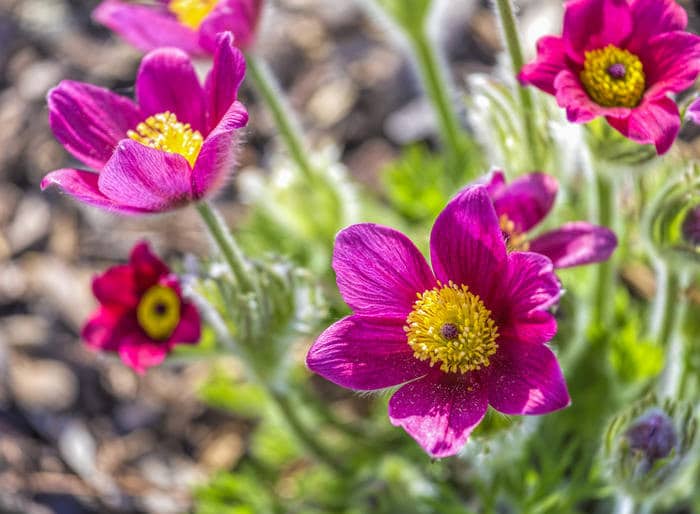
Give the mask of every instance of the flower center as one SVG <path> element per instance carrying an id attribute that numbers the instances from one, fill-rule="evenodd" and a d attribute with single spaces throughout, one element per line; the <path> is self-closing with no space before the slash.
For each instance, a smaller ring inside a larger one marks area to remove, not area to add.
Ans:
<path id="1" fill-rule="evenodd" d="M 203 144 L 203 138 L 200 132 L 193 130 L 189 124 L 179 122 L 174 114 L 167 111 L 149 117 L 137 125 L 136 130 L 129 130 L 126 136 L 146 146 L 167 152 L 182 155 L 189 163 L 193 167 Z"/>
<path id="2" fill-rule="evenodd" d="M 529 251 L 529 243 L 527 240 L 527 235 L 517 229 L 514 222 L 509 219 L 507 215 L 502 214 L 499 219 L 500 228 L 503 234 L 508 252 L 517 251 Z"/>
<path id="3" fill-rule="evenodd" d="M 213 9 L 216 5 L 218 0 L 172 0 L 168 6 L 169 10 L 174 14 L 180 23 L 196 30 L 207 16 Z"/>
<path id="4" fill-rule="evenodd" d="M 429 360 L 431 367 L 440 362 L 441 371 L 461 374 L 490 366 L 489 357 L 497 351 L 498 329 L 488 310 L 478 296 L 471 293 L 466 285 L 458 286 L 451 281 L 445 286 L 439 282 L 437 287 L 418 294 L 418 299 L 414 304 L 412 312 L 408 315 L 404 329 L 407 335 L 408 343 L 414 352 L 414 357 L 422 361 Z"/>
<path id="5" fill-rule="evenodd" d="M 137 308 L 137 319 L 140 326 L 149 337 L 156 340 L 165 340 L 170 337 L 180 321 L 180 316 L 181 304 L 178 296 L 173 289 L 159 285 L 155 285 L 148 289 L 142 297 Z"/>
<path id="6" fill-rule="evenodd" d="M 630 52 L 612 45 L 599 49 L 585 52 L 584 70 L 580 73 L 580 78 L 590 98 L 600 105 L 607 107 L 634 107 L 638 105 L 645 91 L 645 76 L 642 63 L 638 57 Z"/>

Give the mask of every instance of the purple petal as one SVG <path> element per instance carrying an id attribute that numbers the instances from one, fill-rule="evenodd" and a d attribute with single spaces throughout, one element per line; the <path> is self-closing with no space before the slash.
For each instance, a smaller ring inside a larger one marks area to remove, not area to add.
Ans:
<path id="1" fill-rule="evenodd" d="M 128 130 L 136 126 L 142 117 L 137 106 L 130 100 L 103 88 L 88 84 L 71 81 L 62 81 L 58 86 L 50 91 L 48 95 L 49 123 L 58 141 L 73 155 L 88 166 L 100 170 L 110 158 L 118 142 L 125 137 Z"/>
<path id="2" fill-rule="evenodd" d="M 199 29 L 199 42 L 202 47 L 211 53 L 215 52 L 218 34 L 228 31 L 233 33 L 236 46 L 246 51 L 253 44 L 262 5 L 262 0 L 222 0 L 202 23 Z"/>
<path id="3" fill-rule="evenodd" d="M 436 220 L 432 230 L 430 243 L 432 264 L 436 277 L 445 284 L 451 280 L 456 284 L 468 286 L 471 292 L 481 297 L 489 309 L 496 308 L 489 301 L 499 284 L 507 262 L 505 243 L 493 205 L 485 187 L 478 185 L 467 187 L 452 200 L 440 214 Z"/>
<path id="4" fill-rule="evenodd" d="M 310 349 L 306 359 L 307 365 L 310 370 L 339 385 L 356 390 L 376 390 L 401 384 L 427 374 L 430 369 L 429 365 L 415 358 L 407 340 L 403 327 L 405 323 L 400 320 L 370 318 L 354 315 L 338 321 L 322 333 Z"/>
<path id="5" fill-rule="evenodd" d="M 226 179 L 236 163 L 236 159 L 238 151 L 238 136 L 237 129 L 244 127 L 248 120 L 248 114 L 241 102 L 234 102 L 228 111 L 204 142 L 195 164 L 192 174 L 192 186 L 194 198 L 198 199 L 214 193 L 224 185 Z"/>
<path id="6" fill-rule="evenodd" d="M 529 252 L 514 252 L 508 255 L 509 266 L 507 277 L 502 287 L 506 297 L 502 303 L 508 307 L 502 312 L 497 314 L 497 322 L 501 338 L 535 344 L 547 342 L 553 338 L 557 329 L 556 319 L 545 310 L 557 303 L 561 294 L 561 287 L 559 281 L 554 273 L 551 261 L 545 256 Z"/>
<path id="7" fill-rule="evenodd" d="M 205 85 L 208 107 L 208 116 L 207 120 L 208 130 L 213 130 L 237 99 L 239 88 L 245 77 L 246 65 L 244 55 L 233 44 L 233 38 L 231 33 L 227 32 L 219 35 L 212 68 L 206 79 Z"/>
<path id="8" fill-rule="evenodd" d="M 607 228 L 591 224 L 587 222 L 570 222 L 555 230 L 546 232 L 530 242 L 530 251 L 545 255 L 551 259 L 555 268 L 565 268 L 604 261 L 608 259 L 617 246 L 617 239 L 614 233 Z"/>
<path id="9" fill-rule="evenodd" d="M 392 396 L 389 405 L 389 417 L 393 425 L 403 427 L 421 446 L 431 457 L 440 458 L 454 455 L 462 449 L 470 433 L 483 418 L 488 408 L 487 391 L 478 381 L 459 381 L 438 372 L 405 385 Z"/>
<path id="10" fill-rule="evenodd" d="M 523 67 L 518 74 L 518 79 L 522 85 L 530 84 L 550 94 L 555 95 L 554 82 L 558 73 L 567 67 L 565 46 L 562 38 L 554 36 L 546 36 L 539 39 L 537 43 L 537 58 Z"/>
<path id="11" fill-rule="evenodd" d="M 181 343 L 195 344 L 200 341 L 201 335 L 201 320 L 197 310 L 190 302 L 183 302 L 181 309 L 181 317 L 180 322 L 175 329 L 169 340 L 170 344 Z"/>
<path id="12" fill-rule="evenodd" d="M 566 4 L 564 17 L 562 37 L 566 46 L 566 51 L 569 58 L 579 63 L 583 63 L 585 51 L 604 47 L 610 44 L 618 46 L 629 36 L 633 28 L 631 10 L 627 0 L 571 0 Z"/>
<path id="13" fill-rule="evenodd" d="M 136 285 L 140 295 L 152 286 L 157 284 L 171 276 L 169 267 L 151 250 L 147 242 L 141 241 L 132 248 L 129 259 L 129 264 L 133 269 L 136 280 Z M 171 284 L 165 283 L 164 285 L 171 287 Z"/>
<path id="14" fill-rule="evenodd" d="M 45 176 L 41 183 L 42 190 L 46 189 L 52 186 L 57 186 L 64 192 L 75 198 L 79 201 L 102 209 L 123 214 L 143 214 L 145 210 L 136 206 L 123 205 L 104 195 L 100 190 L 98 185 L 99 177 L 97 173 L 74 169 L 60 169 L 51 172 Z"/>
<path id="15" fill-rule="evenodd" d="M 118 34 L 131 44 L 142 51 L 147 52 L 162 47 L 175 47 L 194 55 L 203 53 L 199 45 L 197 32 L 182 24 L 163 6 L 149 6 L 125 3 L 114 0 L 105 0 L 93 12 L 92 16 L 98 22 L 106 26 Z"/>
<path id="16" fill-rule="evenodd" d="M 508 219 L 514 222 L 516 229 L 521 232 L 526 232 L 539 223 L 550 211 L 554 203 L 558 189 L 558 182 L 554 177 L 537 172 L 521 176 L 491 196 L 494 202 L 495 211 L 498 216 L 506 215 Z"/>
<path id="17" fill-rule="evenodd" d="M 123 362 L 141 375 L 149 368 L 161 364 L 165 359 L 171 350 L 171 346 L 166 343 L 149 339 L 146 335 L 139 331 L 132 334 L 120 343 L 118 352 Z"/>
<path id="18" fill-rule="evenodd" d="M 334 250 L 333 265 L 337 278 L 337 282 L 341 295 L 347 304 L 358 314 L 371 317 L 381 317 L 394 318 L 404 322 L 417 298 L 417 294 L 432 288 L 436 285 L 435 279 L 424 257 L 411 241 L 403 234 L 391 228 L 368 223 L 363 223 L 346 228 L 337 235 Z"/>
<path id="19" fill-rule="evenodd" d="M 669 92 L 680 92 L 692 86 L 700 71 L 700 36 L 684 32 L 672 32 L 659 35 L 650 40 L 645 41 L 639 55 L 644 67 L 647 89 L 644 101 L 663 96 Z"/>
<path id="20" fill-rule="evenodd" d="M 587 123 L 599 116 L 610 116 L 619 118 L 628 116 L 632 109 L 621 107 L 603 107 L 594 102 L 588 95 L 578 77 L 571 70 L 565 70 L 559 73 L 555 81 L 556 99 L 559 106 L 565 108 L 567 113 L 567 118 L 570 122 L 577 123 Z"/>
<path id="21" fill-rule="evenodd" d="M 183 156 L 154 149 L 132 140 L 124 140 L 119 145 L 114 155 L 105 167 L 98 180 L 99 189 L 114 202 L 127 208 L 151 212 L 159 212 L 171 209 L 181 205 L 192 199 L 191 191 L 190 166 Z"/>
<path id="22" fill-rule="evenodd" d="M 689 107 L 687 111 L 687 116 L 696 124 L 700 124 L 700 99 L 696 99 Z"/>
<path id="23" fill-rule="evenodd" d="M 674 31 L 683 31 L 687 25 L 687 15 L 684 9 L 674 0 L 632 0 L 630 4 L 633 21 L 634 31 L 626 45 L 628 50 L 635 54 L 642 51 L 651 38 L 662 33 Z"/>
<path id="24" fill-rule="evenodd" d="M 556 358 L 552 351 L 546 345 L 534 345 L 503 341 L 493 359 L 488 388 L 489 400 L 490 405 L 501 413 L 512 415 L 533 415 L 544 414 L 561 409 L 570 405 L 570 399 L 564 378 Z"/>
<path id="25" fill-rule="evenodd" d="M 189 56 L 184 52 L 175 48 L 160 48 L 149 53 L 142 59 L 136 81 L 136 95 L 140 106 L 145 116 L 148 116 L 168 111 L 175 114 L 178 120 L 183 123 L 189 123 L 193 129 L 198 130 L 206 137 L 205 120 L 206 114 L 204 93 Z"/>
<path id="26" fill-rule="evenodd" d="M 93 279 L 92 286 L 93 294 L 101 304 L 112 305 L 127 308 L 133 308 L 137 306 L 140 300 L 135 282 L 135 278 L 132 267 L 128 265 L 112 266 L 104 272 Z"/>
<path id="27" fill-rule="evenodd" d="M 481 183 L 485 186 L 488 193 L 491 198 L 495 197 L 497 195 L 505 188 L 506 184 L 505 175 L 503 171 L 496 169 L 489 173 L 483 180 L 483 182 L 479 181 L 476 182 Z"/>
<path id="28" fill-rule="evenodd" d="M 669 150 L 676 138 L 680 129 L 680 115 L 676 104 L 671 98 L 661 97 L 651 100 L 644 99 L 642 104 L 633 110 L 627 117 L 621 118 L 608 117 L 607 121 L 611 126 L 630 139 L 641 144 L 654 144 L 659 155 L 663 154 Z"/>

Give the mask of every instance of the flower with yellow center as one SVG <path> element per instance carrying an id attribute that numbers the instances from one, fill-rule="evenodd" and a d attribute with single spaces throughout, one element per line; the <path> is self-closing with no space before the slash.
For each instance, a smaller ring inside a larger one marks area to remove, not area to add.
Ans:
<path id="1" fill-rule="evenodd" d="M 175 15 L 179 22 L 195 30 L 199 28 L 203 21 L 215 7 L 218 0 L 172 0 L 168 6 L 169 10 Z"/>
<path id="2" fill-rule="evenodd" d="M 137 319 L 140 326 L 147 335 L 151 338 L 160 341 L 166 340 L 170 337 L 180 321 L 181 315 L 181 303 L 179 297 L 172 288 L 160 285 L 156 285 L 149 288 L 143 295 L 137 307 Z"/>
<path id="3" fill-rule="evenodd" d="M 189 163 L 193 167 L 201 149 L 203 142 L 202 134 L 198 131 L 193 129 L 188 123 L 181 123 L 173 113 L 166 111 L 149 117 L 143 122 L 138 124 L 135 131 L 130 129 L 127 133 L 128 137 L 146 146 L 167 152 L 182 155 Z"/>
<path id="4" fill-rule="evenodd" d="M 645 90 L 645 76 L 642 63 L 638 57 L 630 52 L 612 45 L 603 48 L 585 52 L 584 70 L 580 72 L 580 78 L 588 94 L 597 104 L 607 107 L 625 107 L 632 108 L 637 106 L 642 98 Z"/>
<path id="5" fill-rule="evenodd" d="M 431 367 L 439 363 L 441 371 L 462 374 L 488 367 L 490 363 L 489 357 L 497 351 L 498 329 L 490 313 L 479 297 L 470 292 L 466 285 L 459 286 L 450 281 L 446 286 L 439 282 L 437 287 L 418 294 L 418 299 L 414 304 L 412 312 L 408 315 L 404 329 L 410 346 L 414 352 L 414 357 L 422 361 L 429 360 Z"/>
<path id="6" fill-rule="evenodd" d="M 527 239 L 527 235 L 516 228 L 515 224 L 506 214 L 502 214 L 499 218 L 500 227 L 505 237 L 507 250 L 510 252 L 515 251 L 529 251 L 529 243 Z"/>

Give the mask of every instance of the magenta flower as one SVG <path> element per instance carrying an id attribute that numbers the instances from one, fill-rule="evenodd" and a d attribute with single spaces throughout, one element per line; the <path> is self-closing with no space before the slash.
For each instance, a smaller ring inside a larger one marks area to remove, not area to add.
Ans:
<path id="1" fill-rule="evenodd" d="M 215 53 L 217 46 L 217 33 L 230 31 L 234 36 L 236 46 L 244 50 L 253 44 L 263 4 L 263 0 L 159 0 L 146 4 L 135 4 L 117 0 L 105 0 L 93 12 L 94 19 L 120 35 L 132 45 L 143 51 L 149 51 L 162 47 L 174 47 L 179 48 L 193 55 Z"/>
<path id="2" fill-rule="evenodd" d="M 93 293 L 101 304 L 82 329 L 82 336 L 91 348 L 102 351 L 117 352 L 125 364 L 140 373 L 153 366 L 160 364 L 177 343 L 193 344 L 200 340 L 201 324 L 197 309 L 190 303 L 183 299 L 178 279 L 160 259 L 153 254 L 146 243 L 141 243 L 132 248 L 129 264 L 111 267 L 93 280 Z"/>
<path id="3" fill-rule="evenodd" d="M 557 332 L 556 320 L 547 310 L 559 300 L 561 289 L 548 257 L 528 252 L 507 252 L 496 212 L 484 185 L 469 186 L 450 202 L 434 223 L 430 244 L 432 271 L 420 252 L 406 236 L 390 228 L 373 224 L 358 224 L 341 231 L 336 238 L 333 263 L 340 293 L 355 313 L 339 321 L 322 333 L 307 354 L 307 367 L 336 384 L 356 390 L 376 390 L 401 385 L 388 404 L 391 423 L 404 428 L 432 457 L 443 457 L 457 454 L 490 405 L 504 414 L 544 414 L 567 406 L 571 402 L 560 368 L 552 351 L 545 345 Z"/>
<path id="4" fill-rule="evenodd" d="M 82 202 L 108 210 L 129 214 L 161 212 L 204 198 L 222 187 L 235 161 L 237 130 L 246 125 L 249 116 L 243 105 L 237 101 L 237 93 L 245 73 L 245 61 L 240 51 L 232 45 L 231 34 L 221 34 L 213 66 L 202 88 L 188 55 L 180 50 L 169 48 L 156 50 L 145 56 L 141 63 L 136 82 L 136 102 L 102 88 L 80 82 L 64 81 L 48 94 L 50 125 L 56 137 L 71 154 L 100 173 L 76 169 L 62 169 L 51 172 L 41 182 L 42 189 L 55 185 Z"/>
<path id="5" fill-rule="evenodd" d="M 614 233 L 607 228 L 581 221 L 567 223 L 554 230 L 546 232 L 532 239 L 528 238 L 527 233 L 545 218 L 553 206 L 558 188 L 558 183 L 554 177 L 541 173 L 532 173 L 523 175 L 506 186 L 503 172 L 495 170 L 488 179 L 486 186 L 495 208 L 509 250 L 529 251 L 545 255 L 551 260 L 555 268 L 565 268 L 604 261 L 608 259 L 617 246 L 617 239 Z"/>
<path id="6" fill-rule="evenodd" d="M 538 57 L 520 71 L 518 77 L 522 84 L 531 84 L 556 97 L 558 104 L 566 110 L 570 122 L 585 123 L 603 115 L 611 126 L 630 139 L 642 144 L 654 144 L 659 154 L 665 153 L 671 146 L 680 129 L 680 117 L 676 103 L 666 95 L 683 91 L 692 85 L 700 71 L 700 37 L 683 31 L 687 24 L 687 16 L 684 10 L 672 0 L 571 0 L 566 4 L 562 36 L 545 36 L 537 42 Z"/>

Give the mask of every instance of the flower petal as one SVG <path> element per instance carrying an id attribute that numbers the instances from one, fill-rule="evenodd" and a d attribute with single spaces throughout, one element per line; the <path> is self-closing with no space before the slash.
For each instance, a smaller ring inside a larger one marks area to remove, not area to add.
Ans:
<path id="1" fill-rule="evenodd" d="M 151 340 L 140 331 L 129 335 L 120 345 L 118 351 L 123 362 L 140 374 L 143 374 L 148 368 L 159 365 L 164 361 L 171 349 L 170 345 L 163 342 Z"/>
<path id="2" fill-rule="evenodd" d="M 500 345 L 499 350 L 493 359 L 491 372 L 489 376 L 488 392 L 490 405 L 500 412 L 511 415 L 533 415 L 544 414 L 567 407 L 571 403 L 564 378 L 556 358 L 552 351 L 546 345 L 533 345 L 509 342 L 505 342 Z"/>
<path id="3" fill-rule="evenodd" d="M 233 32 L 236 46 L 244 50 L 248 49 L 254 42 L 256 29 L 262 6 L 262 0 L 224 0 L 219 2 L 213 11 L 203 21 L 199 29 L 199 42 L 200 46 L 211 53 L 215 52 L 217 41 L 217 35 L 226 31 Z"/>
<path id="4" fill-rule="evenodd" d="M 236 101 L 230 107 L 228 111 L 208 136 L 204 142 L 195 164 L 192 174 L 192 185 L 193 197 L 198 199 L 214 193 L 221 188 L 235 165 L 238 152 L 238 136 L 237 129 L 244 127 L 248 120 L 248 114 L 242 103 Z"/>
<path id="5" fill-rule="evenodd" d="M 661 97 L 670 92 L 680 92 L 692 86 L 700 71 L 700 36 L 684 32 L 671 32 L 662 34 L 644 42 L 639 54 L 641 60 L 643 64 L 647 88 L 645 95 L 645 100 Z"/>
<path id="6" fill-rule="evenodd" d="M 537 41 L 537 58 L 523 67 L 518 74 L 518 79 L 522 85 L 530 84 L 550 94 L 555 95 L 554 81 L 558 73 L 567 67 L 566 58 L 566 51 L 563 38 L 555 36 L 544 36 Z"/>
<path id="7" fill-rule="evenodd" d="M 554 203 L 558 189 L 558 182 L 553 176 L 537 172 L 524 175 L 516 179 L 492 196 L 496 213 L 499 217 L 504 215 L 515 224 L 516 229 L 520 232 L 526 232 L 539 223 L 550 211 Z"/>
<path id="8" fill-rule="evenodd" d="M 495 197 L 501 191 L 505 188 L 506 184 L 505 175 L 502 170 L 495 169 L 486 176 L 483 180 L 483 182 L 477 181 L 485 186 L 488 193 L 491 198 Z"/>
<path id="9" fill-rule="evenodd" d="M 630 139 L 641 144 L 654 144 L 659 155 L 663 154 L 669 150 L 678 134 L 680 129 L 680 115 L 676 104 L 671 98 L 661 97 L 651 100 L 645 100 L 627 116 L 623 118 L 608 117 L 607 121 L 611 126 Z"/>
<path id="10" fill-rule="evenodd" d="M 337 278 L 337 282 L 341 295 L 347 304 L 358 314 L 365 316 L 395 318 L 404 321 L 416 300 L 417 294 L 434 287 L 436 283 L 432 273 L 424 257 L 411 241 L 403 234 L 393 229 L 379 225 L 364 223 L 346 228 L 337 235 L 334 250 L 333 265 Z"/>
<path id="11" fill-rule="evenodd" d="M 143 294 L 147 289 L 161 282 L 161 279 L 168 279 L 170 274 L 170 269 L 150 248 L 147 242 L 141 241 L 132 248 L 129 260 L 129 265 L 133 271 L 139 295 Z"/>
<path id="12" fill-rule="evenodd" d="M 684 30 L 687 25 L 687 15 L 684 9 L 674 0 L 632 0 L 630 6 L 632 14 L 634 30 L 633 35 L 627 43 L 627 49 L 635 54 L 641 51 L 651 38 L 661 33 Z"/>
<path id="13" fill-rule="evenodd" d="M 371 318 L 354 315 L 340 320 L 324 331 L 318 338 L 309 351 L 306 360 L 307 365 L 310 370 L 341 386 L 357 390 L 376 390 L 401 384 L 427 374 L 430 369 L 428 365 L 414 357 L 403 328 L 405 322 L 398 320 Z"/>
<path id="14" fill-rule="evenodd" d="M 608 259 L 617 246 L 617 239 L 615 235 L 610 229 L 581 221 L 568 223 L 559 228 L 545 233 L 530 242 L 530 251 L 545 255 L 551 260 L 555 268 L 565 268 L 604 261 Z"/>
<path id="15" fill-rule="evenodd" d="M 72 196 L 81 202 L 110 211 L 125 214 L 139 214 L 147 212 L 143 209 L 131 206 L 126 206 L 114 201 L 103 194 L 98 187 L 99 174 L 82 170 L 72 169 L 60 169 L 51 172 L 44 177 L 41 183 L 42 191 L 52 186 L 57 186 L 66 193 Z"/>
<path id="16" fill-rule="evenodd" d="M 545 256 L 529 252 L 514 252 L 508 255 L 509 264 L 507 277 L 502 287 L 505 298 L 501 304 L 507 307 L 502 311 L 495 314 L 501 338 L 536 344 L 550 341 L 556 333 L 557 328 L 556 319 L 545 310 L 560 300 L 561 286 L 553 270 L 552 262 Z"/>
<path id="17" fill-rule="evenodd" d="M 627 0 L 572 0 L 566 3 L 562 37 L 566 46 L 566 51 L 569 58 L 579 63 L 583 63 L 585 51 L 604 47 L 610 44 L 618 46 L 629 36 L 633 28 L 631 10 Z"/>
<path id="18" fill-rule="evenodd" d="M 691 103 L 686 112 L 688 117 L 696 124 L 700 124 L 700 98 Z"/>
<path id="19" fill-rule="evenodd" d="M 168 111 L 176 115 L 178 121 L 189 124 L 196 130 L 206 136 L 206 125 L 205 121 L 206 113 L 203 90 L 189 56 L 181 50 L 174 48 L 160 48 L 149 53 L 142 59 L 135 85 L 137 98 L 144 115 L 148 116 Z"/>
<path id="20" fill-rule="evenodd" d="M 454 380 L 450 377 L 438 372 L 434 372 L 426 377 L 406 384 L 393 395 L 389 403 L 389 417 L 393 425 L 402 427 L 420 444 L 423 449 L 433 457 L 440 458 L 454 455 L 461 450 L 471 432 L 483 418 L 488 408 L 487 391 L 478 381 L 467 382 Z"/>
<path id="21" fill-rule="evenodd" d="M 101 274 L 95 277 L 92 282 L 92 286 L 93 294 L 101 304 L 118 306 L 126 308 L 135 308 L 140 300 L 136 284 L 136 280 L 133 267 L 129 265 L 112 266 Z"/>
<path id="22" fill-rule="evenodd" d="M 190 302 L 183 302 L 181 309 L 181 317 L 180 322 L 168 341 L 172 344 L 178 343 L 195 344 L 199 343 L 201 336 L 201 319 L 198 311 Z"/>
<path id="23" fill-rule="evenodd" d="M 122 340 L 129 335 L 134 328 L 134 324 L 130 319 L 129 312 L 119 308 L 100 306 L 93 314 L 83 327 L 81 332 L 81 336 L 88 346 L 94 350 L 111 351 L 117 351 Z"/>
<path id="24" fill-rule="evenodd" d="M 190 178 L 191 172 L 189 165 L 183 156 L 154 149 L 132 140 L 123 140 L 119 145 L 115 153 L 99 176 L 98 183 L 99 189 L 114 202 L 129 208 L 150 212 L 160 212 L 177 207 L 192 199 Z"/>
<path id="25" fill-rule="evenodd" d="M 118 34 L 131 44 L 142 51 L 147 52 L 162 47 L 177 47 L 192 55 L 203 53 L 199 45 L 197 32 L 182 24 L 164 7 L 156 6 L 149 6 L 126 3 L 115 0 L 105 0 L 92 13 L 93 18 L 98 22 L 106 26 Z"/>
<path id="26" fill-rule="evenodd" d="M 208 105 L 207 120 L 208 130 L 213 130 L 224 116 L 230 109 L 233 103 L 237 100 L 239 88 L 245 77 L 246 65 L 245 59 L 241 51 L 233 45 L 233 37 L 229 31 L 218 35 L 217 45 L 213 60 L 213 66 L 205 81 L 205 89 Z"/>
<path id="27" fill-rule="evenodd" d="M 467 285 L 474 294 L 479 295 L 491 310 L 495 307 L 488 302 L 499 283 L 507 261 L 505 244 L 494 207 L 485 187 L 481 185 L 467 187 L 454 198 L 438 216 L 432 230 L 430 244 L 432 265 L 437 278 L 445 284 L 450 280 L 459 285 Z"/>
<path id="28" fill-rule="evenodd" d="M 558 74 L 555 80 L 556 99 L 559 106 L 566 109 L 567 118 L 570 122 L 577 123 L 587 123 L 599 116 L 607 116 L 621 118 L 629 115 L 632 109 L 621 107 L 603 107 L 594 102 L 588 95 L 578 77 L 571 70 L 564 70 Z"/>
<path id="29" fill-rule="evenodd" d="M 135 127 L 141 120 L 142 116 L 137 106 L 130 100 L 106 89 L 89 84 L 65 80 L 48 93 L 49 123 L 54 134 L 60 143 L 74 156 L 88 166 L 99 170 L 109 160 L 119 141 L 125 137 L 128 130 Z"/>

